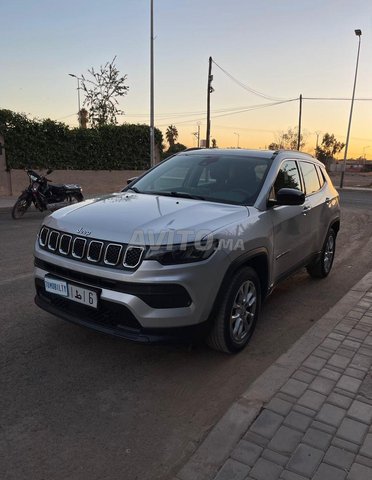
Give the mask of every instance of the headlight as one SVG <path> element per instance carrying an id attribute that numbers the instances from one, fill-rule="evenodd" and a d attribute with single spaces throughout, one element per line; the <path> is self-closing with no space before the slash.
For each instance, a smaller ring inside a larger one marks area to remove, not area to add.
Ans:
<path id="1" fill-rule="evenodd" d="M 38 179 L 36 176 L 32 175 L 30 175 L 30 179 L 34 182 L 36 182 Z"/>
<path id="2" fill-rule="evenodd" d="M 210 257 L 216 250 L 218 246 L 218 240 L 200 242 L 177 245 L 153 246 L 148 248 L 144 260 L 155 260 L 164 265 L 168 265 L 188 263 L 202 261 Z"/>

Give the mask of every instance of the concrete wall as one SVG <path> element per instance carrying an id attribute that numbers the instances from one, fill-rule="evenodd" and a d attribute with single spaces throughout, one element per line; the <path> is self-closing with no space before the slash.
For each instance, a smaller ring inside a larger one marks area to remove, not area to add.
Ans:
<path id="1" fill-rule="evenodd" d="M 108 193 L 120 191 L 126 185 L 129 178 L 141 175 L 143 171 L 134 170 L 136 171 L 122 170 L 113 171 L 71 170 L 56 170 L 48 176 L 55 183 L 77 183 L 81 185 L 83 189 L 83 194 L 87 195 Z M 2 193 L 2 195 L 14 195 L 18 196 L 21 192 L 28 184 L 28 176 L 24 170 L 11 170 L 11 193 Z M 42 174 L 46 171 L 37 172 Z"/>

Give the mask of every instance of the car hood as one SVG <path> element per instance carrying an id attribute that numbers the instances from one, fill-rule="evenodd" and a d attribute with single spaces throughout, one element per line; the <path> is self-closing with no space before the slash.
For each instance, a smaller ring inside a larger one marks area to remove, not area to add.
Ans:
<path id="1" fill-rule="evenodd" d="M 224 204 L 191 199 L 124 192 L 89 200 L 58 210 L 45 219 L 45 224 L 58 230 L 104 240 L 136 244 L 151 244 L 168 243 L 170 234 L 172 243 L 191 241 L 195 238 L 200 239 L 208 234 L 244 219 L 249 215 L 248 209 L 244 206 Z"/>

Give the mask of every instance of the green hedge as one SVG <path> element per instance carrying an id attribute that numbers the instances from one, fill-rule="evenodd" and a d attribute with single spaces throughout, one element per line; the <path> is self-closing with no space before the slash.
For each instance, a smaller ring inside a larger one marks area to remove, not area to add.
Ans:
<path id="1" fill-rule="evenodd" d="M 31 120 L 24 115 L 5 110 L 0 110 L 0 132 L 4 137 L 8 168 L 20 168 L 31 167 L 37 169 L 47 168 L 58 169 L 105 170 L 127 169 L 132 170 L 143 170 L 150 167 L 150 149 L 149 126 L 136 124 L 110 125 L 92 129 L 71 129 L 65 124 L 50 120 Z M 155 128 L 155 141 L 162 152 L 162 132 Z"/>

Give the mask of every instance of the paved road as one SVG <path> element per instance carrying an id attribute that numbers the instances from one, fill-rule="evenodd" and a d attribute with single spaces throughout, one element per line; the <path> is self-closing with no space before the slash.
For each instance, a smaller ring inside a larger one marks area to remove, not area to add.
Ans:
<path id="1" fill-rule="evenodd" d="M 100 335 L 64 322 L 36 308 L 33 303 L 32 264 L 32 245 L 42 216 L 35 211 L 16 223 L 9 218 L 9 212 L 0 211 L 1 279 L 0 343 L 1 359 L 0 416 L 0 478 L 8 480 L 38 479 L 69 480 L 163 479 L 171 477 L 226 409 L 249 385 L 261 373 L 366 273 L 372 268 L 372 192 L 342 192 L 343 226 L 338 239 L 338 251 L 332 275 L 324 281 L 311 280 L 304 271 L 297 274 L 277 288 L 264 307 L 262 318 L 249 348 L 238 356 L 228 357 L 200 346 L 190 351 L 182 347 L 147 347 Z"/>

